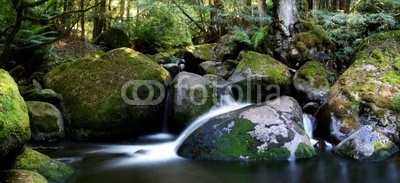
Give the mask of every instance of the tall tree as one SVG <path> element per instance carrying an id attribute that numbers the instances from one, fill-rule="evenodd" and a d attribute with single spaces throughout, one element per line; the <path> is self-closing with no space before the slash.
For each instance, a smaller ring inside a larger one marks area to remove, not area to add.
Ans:
<path id="1" fill-rule="evenodd" d="M 80 25 L 81 27 L 80 26 L 81 30 L 81 37 L 85 37 L 85 12 L 82 12 L 81 15 Z M 80 0 L 79 5 L 79 6 L 81 10 L 85 9 L 85 0 Z"/>
<path id="2" fill-rule="evenodd" d="M 257 0 L 258 10 L 259 16 L 261 20 L 266 16 L 266 0 Z M 260 27 L 266 26 L 264 25 L 266 24 L 262 21 L 260 21 Z"/>
<path id="3" fill-rule="evenodd" d="M 104 30 L 106 27 L 106 15 L 105 17 L 106 9 L 106 0 L 95 0 L 95 4 L 100 3 L 100 5 L 96 8 L 95 9 L 95 14 L 93 27 L 93 31 L 92 33 L 93 39 L 97 38 Z"/>

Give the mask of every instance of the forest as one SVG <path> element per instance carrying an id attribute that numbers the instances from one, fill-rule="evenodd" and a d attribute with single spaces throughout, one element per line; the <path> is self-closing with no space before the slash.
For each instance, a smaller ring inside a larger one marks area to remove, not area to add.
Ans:
<path id="1" fill-rule="evenodd" d="M 258 182 L 266 180 L 270 182 L 397 182 L 400 178 L 400 57 L 400 0 L 147 0 L 0 0 L 0 182 L 193 182 Z"/>
<path id="2" fill-rule="evenodd" d="M 175 48 L 217 42 L 220 37 L 227 34 L 236 34 L 238 40 L 247 46 L 251 50 L 258 50 L 263 38 L 263 27 L 276 21 L 273 8 L 273 1 L 260 0 L 256 1 L 246 0 L 183 0 L 162 1 L 144 0 L 90 0 L 46 0 L 36 1 L 20 0 L 16 1 L 2 0 L 0 25 L 1 29 L 0 45 L 1 51 L 0 62 L 2 67 L 10 69 L 18 64 L 39 65 L 47 54 L 51 54 L 51 44 L 59 40 L 73 36 L 91 43 L 102 33 L 109 28 L 116 28 L 124 31 L 135 50 L 147 54 L 153 54 Z M 399 28 L 400 2 L 393 0 L 309 0 L 306 7 L 301 7 L 308 18 L 321 25 L 335 45 L 335 54 L 326 61 L 339 65 L 348 65 L 355 49 L 363 38 L 375 33 Z M 20 59 L 18 55 L 25 55 Z"/>

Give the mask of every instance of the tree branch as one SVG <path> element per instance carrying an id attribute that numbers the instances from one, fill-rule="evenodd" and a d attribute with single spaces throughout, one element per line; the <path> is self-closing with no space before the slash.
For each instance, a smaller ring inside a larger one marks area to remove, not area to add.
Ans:
<path id="1" fill-rule="evenodd" d="M 23 20 L 36 21 L 46 21 L 53 20 L 57 18 L 61 17 L 65 15 L 77 13 L 84 13 L 98 6 L 101 3 L 98 3 L 86 9 L 76 10 L 72 10 L 63 12 L 63 13 L 56 15 L 53 16 L 48 18 L 38 18 L 30 16 L 25 16 L 24 15 Z"/>
<path id="2" fill-rule="evenodd" d="M 43 4 L 47 2 L 49 0 L 42 0 L 34 2 L 28 2 L 25 0 L 23 0 L 22 3 L 22 7 L 25 8 L 29 8 L 38 6 Z"/>
<path id="3" fill-rule="evenodd" d="M 205 32 L 207 31 L 196 21 L 191 17 L 190 16 L 188 13 L 186 13 L 184 9 L 173 0 L 172 1 L 172 3 L 176 6 L 177 6 L 180 11 L 191 21 L 202 31 Z"/>

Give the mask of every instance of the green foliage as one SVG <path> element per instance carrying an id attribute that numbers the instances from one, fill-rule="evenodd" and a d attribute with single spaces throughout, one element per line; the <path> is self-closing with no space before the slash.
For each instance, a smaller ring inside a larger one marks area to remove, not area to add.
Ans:
<path id="1" fill-rule="evenodd" d="M 183 22 L 176 9 L 176 8 L 166 3 L 160 2 L 150 2 L 139 6 L 141 13 L 137 16 L 135 21 L 129 22 L 132 24 L 132 28 L 130 34 L 134 38 L 135 42 L 135 49 L 142 52 L 147 53 L 153 53 L 157 52 L 157 49 L 168 49 L 178 47 L 182 47 L 187 46 L 191 44 L 191 36 L 188 27 L 185 22 Z"/>
<path id="2" fill-rule="evenodd" d="M 327 32 L 330 38 L 336 45 L 335 60 L 340 63 L 344 65 L 349 65 L 352 57 L 354 53 L 356 47 L 361 43 L 362 39 L 368 36 L 379 32 L 397 29 L 400 27 L 399 23 L 395 18 L 393 14 L 382 12 L 370 14 L 348 14 L 331 12 L 317 11 L 312 11 L 311 14 L 318 22 Z"/>
<path id="3" fill-rule="evenodd" d="M 45 43 L 50 42 L 56 38 L 52 36 L 58 33 L 55 31 L 47 31 L 51 25 L 39 26 L 41 25 L 34 25 L 23 29 L 19 30 L 14 39 L 14 42 L 15 46 L 20 47 L 25 47 L 30 46 L 41 45 Z"/>

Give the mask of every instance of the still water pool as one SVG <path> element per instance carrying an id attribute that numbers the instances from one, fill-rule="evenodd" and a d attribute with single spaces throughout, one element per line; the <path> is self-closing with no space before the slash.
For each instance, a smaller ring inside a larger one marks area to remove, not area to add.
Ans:
<path id="1" fill-rule="evenodd" d="M 75 168 L 76 172 L 70 182 L 85 183 L 170 183 L 188 182 L 193 183 L 207 183 L 222 182 L 237 183 L 246 182 L 250 183 L 257 182 L 280 183 L 292 182 L 297 183 L 301 182 L 308 183 L 312 182 L 335 183 L 352 183 L 356 182 L 373 183 L 400 182 L 400 156 L 397 154 L 392 157 L 381 162 L 359 162 L 342 158 L 335 155 L 328 151 L 319 151 L 317 156 L 310 159 L 302 160 L 277 162 L 265 161 L 249 161 L 231 162 L 190 160 L 179 157 L 174 154 L 173 138 L 169 141 L 142 139 L 118 144 L 105 144 L 74 142 L 56 142 L 38 145 L 53 147 L 64 147 L 58 150 L 41 152 L 53 158 L 64 162 Z"/>

